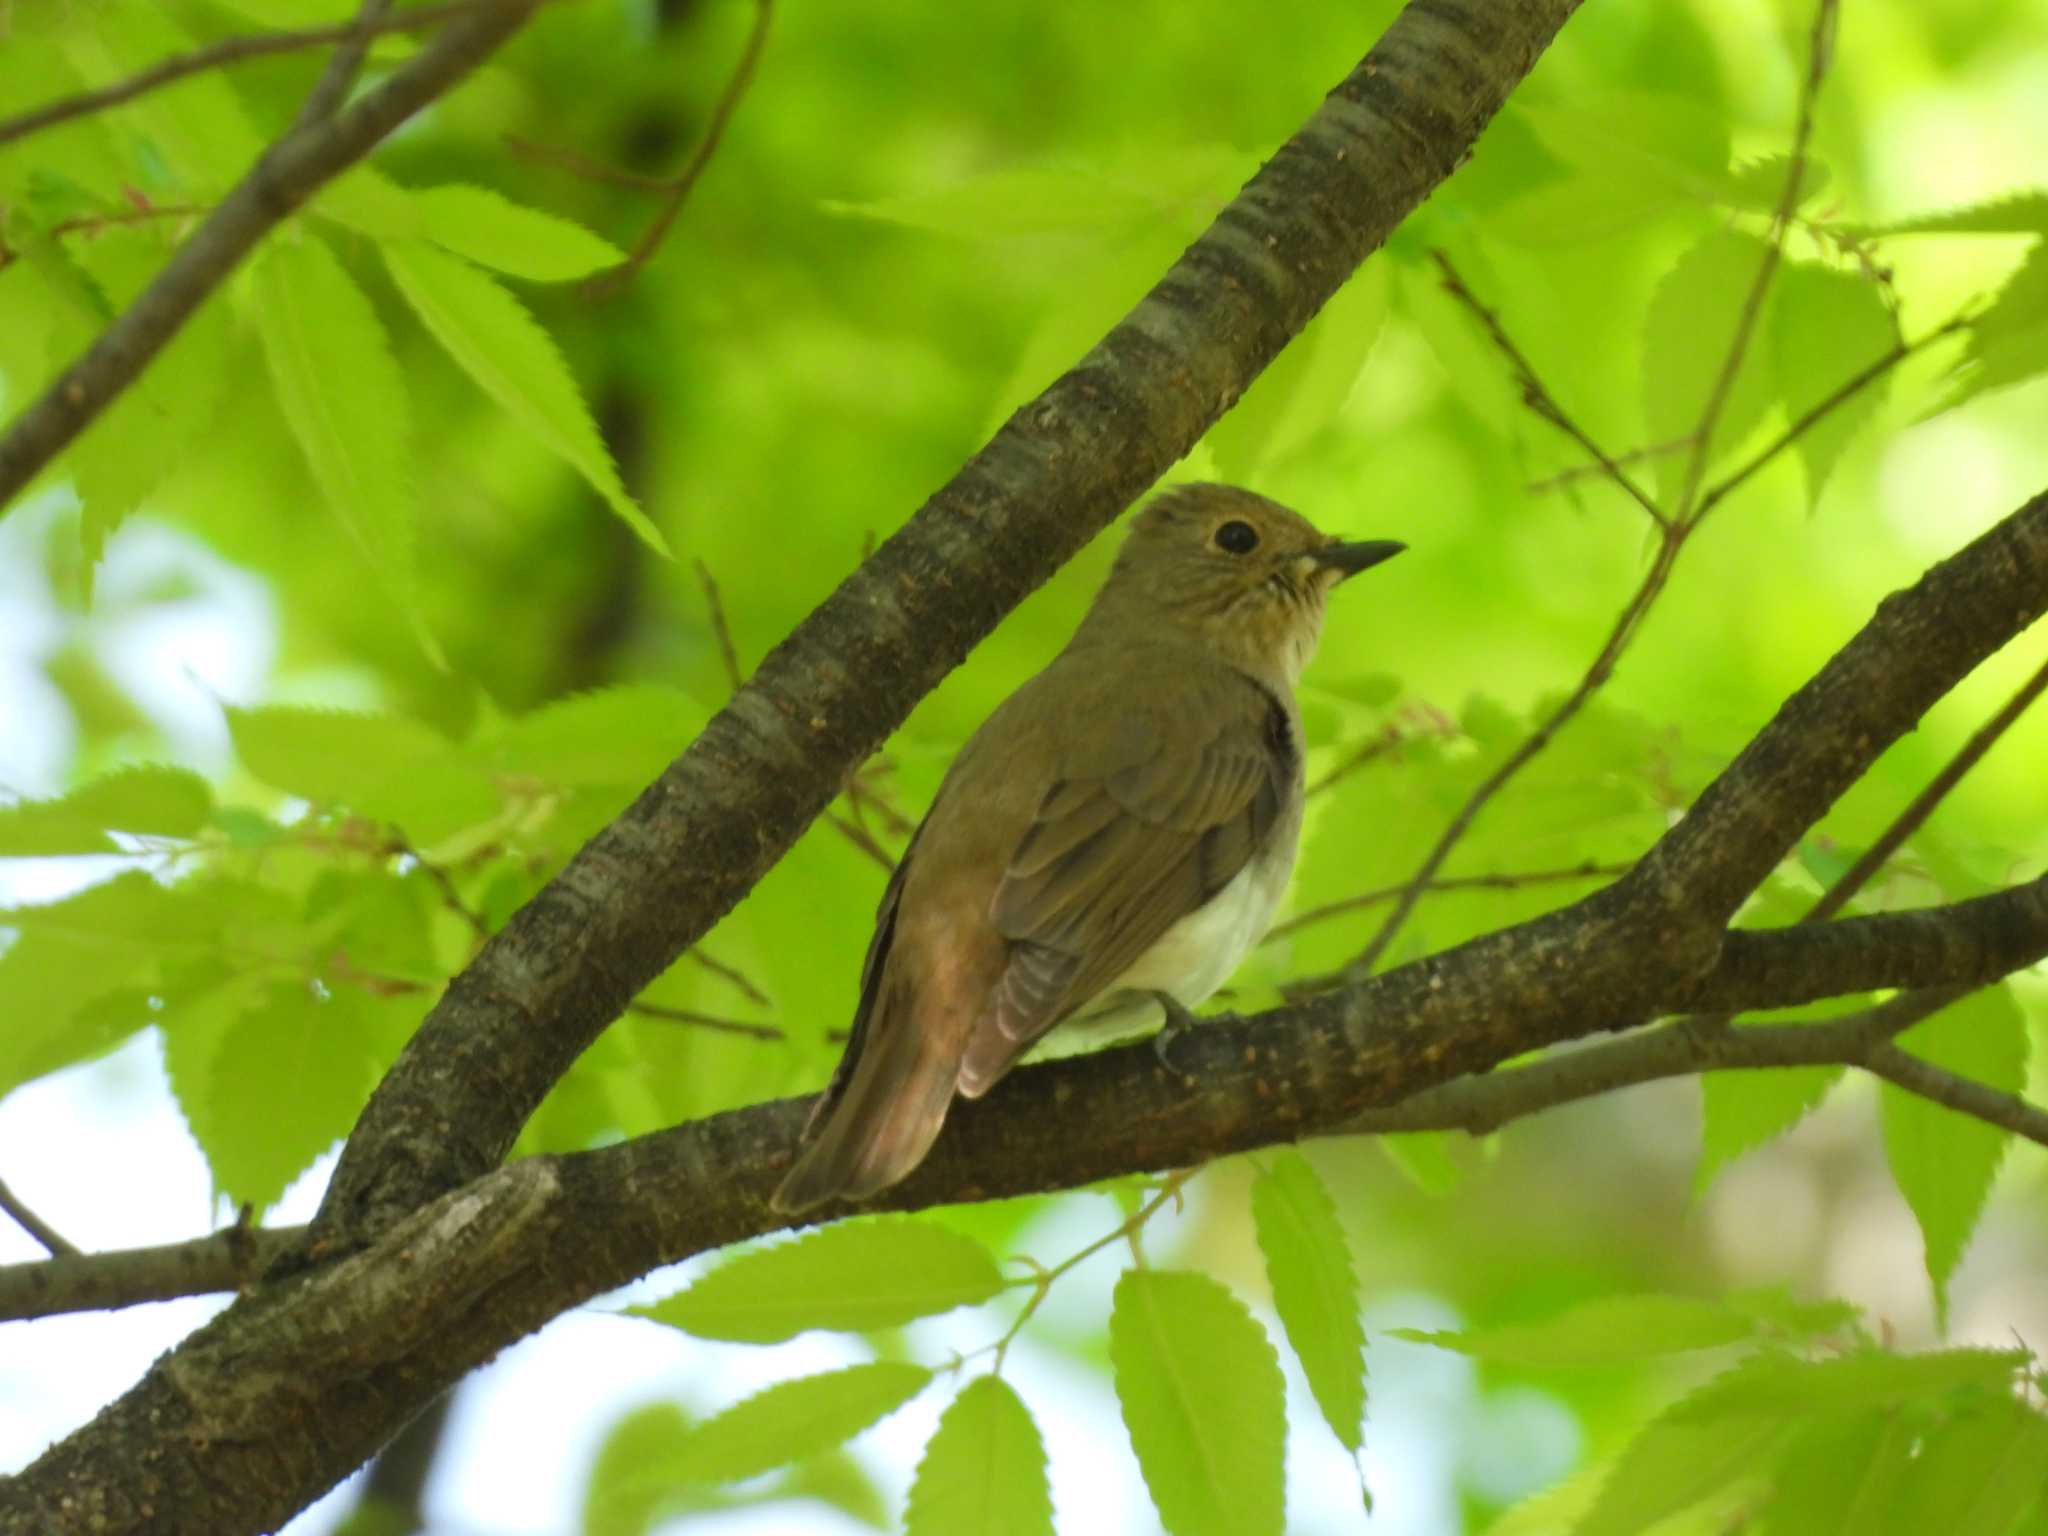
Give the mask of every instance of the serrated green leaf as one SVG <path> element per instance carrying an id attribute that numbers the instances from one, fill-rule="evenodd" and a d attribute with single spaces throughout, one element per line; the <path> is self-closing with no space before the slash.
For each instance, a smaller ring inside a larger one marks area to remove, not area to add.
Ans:
<path id="1" fill-rule="evenodd" d="M 1640 1536 L 1660 1522 L 1710 1500 L 1725 1497 L 1755 1482 L 1766 1472 L 1797 1427 L 1792 1422 L 1772 1419 L 1731 1419 L 1702 1424 L 1655 1422 L 1638 1434 L 1618 1458 L 1585 1517 L 1570 1529 L 1573 1536 Z"/>
<path id="2" fill-rule="evenodd" d="M 498 810 L 498 794 L 482 771 L 466 755 L 426 727 L 403 717 L 281 706 L 225 710 L 232 741 L 243 764 L 256 777 L 278 789 L 310 801 L 398 825 L 417 846 L 430 844 L 454 831 L 488 819 Z"/>
<path id="3" fill-rule="evenodd" d="M 664 538 L 626 490 L 562 356 L 551 339 L 519 302 L 478 269 L 423 242 L 390 242 L 379 248 L 398 288 L 436 340 L 471 378 L 537 439 L 577 471 L 648 546 L 665 557 L 671 554 Z"/>
<path id="4" fill-rule="evenodd" d="M 1890 1413 L 1872 1413 L 1847 1421 L 1824 1421 L 1804 1430 L 1789 1444 L 1757 1520 L 1758 1536 L 1865 1536 L 1883 1529 L 1908 1469 L 1915 1429 Z"/>
<path id="5" fill-rule="evenodd" d="M 1312 1167 L 1297 1151 L 1281 1150 L 1255 1180 L 1251 1192 L 1251 1209 L 1277 1312 L 1323 1416 L 1336 1438 L 1354 1455 L 1362 1448 L 1365 1401 L 1364 1330 L 1352 1260 L 1333 1200 Z"/>
<path id="6" fill-rule="evenodd" d="M 350 529 L 394 601 L 413 623 L 430 656 L 440 656 L 420 617 L 416 557 L 418 508 L 405 383 L 373 306 L 328 247 L 318 240 L 288 234 L 270 242 L 254 271 L 256 320 L 280 407 L 330 509 Z"/>
<path id="7" fill-rule="evenodd" d="M 412 191 L 411 197 L 421 216 L 422 233 L 435 244 L 478 263 L 513 276 L 541 282 L 569 281 L 625 261 L 624 253 L 598 235 L 566 219 L 515 203 L 490 189 L 465 184 L 450 184 Z"/>
<path id="8" fill-rule="evenodd" d="M 1172 1536 L 1277 1536 L 1283 1527 L 1284 1383 L 1271 1342 L 1243 1304 L 1217 1283 L 1193 1272 L 1126 1271 L 1116 1286 L 1109 1326 L 1109 1354 L 1124 1422 L 1162 1524 Z"/>
<path id="9" fill-rule="evenodd" d="M 1666 1413 L 1666 1422 L 1703 1424 L 1717 1419 L 1746 1418 L 1802 1420 L 1820 1416 L 1856 1415 L 1877 1408 L 1942 1399 L 1956 1392 L 2005 1392 L 2030 1358 L 2024 1350 L 1953 1350 L 1904 1355 L 1873 1348 L 1820 1360 L 1804 1360 L 1774 1350 L 1761 1353 L 1708 1382 Z"/>
<path id="10" fill-rule="evenodd" d="M 2021 266 L 2007 281 L 1991 305 L 1970 326 L 1968 348 L 1953 377 L 1952 388 L 1930 414 L 1951 410 L 1987 391 L 2028 380 L 2048 369 L 2048 241 L 2034 243 Z"/>
<path id="11" fill-rule="evenodd" d="M 1051 1536 L 1053 1525 L 1044 1447 L 1028 1409 L 1001 1379 L 985 1375 L 971 1382 L 945 1411 L 924 1452 L 909 1492 L 905 1526 L 906 1536 Z"/>
<path id="12" fill-rule="evenodd" d="M 1926 1433 L 1886 1530 L 1900 1533 L 1952 1533 L 1956 1536 L 2004 1536 L 2048 1491 L 2048 1417 L 2029 1405 L 2008 1396 L 1990 1394 Z"/>
<path id="13" fill-rule="evenodd" d="M 1719 378 L 1768 249 L 1762 240 L 1724 229 L 1708 236 L 1686 253 L 1656 289 L 1647 318 L 1644 345 L 1644 412 L 1648 436 L 1657 443 L 1696 433 Z M 1767 298 L 1736 376 L 1726 392 L 1714 429 L 1710 459 L 1738 443 L 1759 421 L 1776 396 L 1776 379 L 1769 359 L 1773 301 Z M 1660 492 L 1669 497 L 1682 487 L 1689 453 L 1659 455 L 1655 465 Z"/>
<path id="14" fill-rule="evenodd" d="M 1838 1066 L 1747 1071 L 1711 1072 L 1702 1075 L 1702 1154 L 1694 1179 L 1695 1194 L 1703 1194 L 1721 1170 L 1740 1157 L 1785 1133 L 1821 1102 L 1847 1070 Z"/>
<path id="15" fill-rule="evenodd" d="M 1946 1286 L 1974 1230 L 2011 1137 L 2005 1130 L 1909 1094 L 1887 1082 L 1881 1085 L 1881 1118 L 1887 1157 L 1893 1176 L 1921 1227 L 1927 1271 L 1934 1288 L 1938 1314 L 1946 1315 Z M 2008 988 L 2002 985 L 1974 992 L 1897 1038 L 1898 1047 L 1958 1075 L 2011 1093 L 2024 1085 L 2028 1040 L 2025 1018 Z"/>
<path id="16" fill-rule="evenodd" d="M 1004 1279 L 993 1258 L 980 1244 L 936 1224 L 907 1217 L 884 1217 L 838 1224 L 736 1256 L 710 1271 L 673 1298 L 628 1310 L 700 1337 L 751 1343 L 780 1342 L 808 1329 L 859 1331 L 889 1327 L 991 1299 L 1004 1288 Z"/>
<path id="17" fill-rule="evenodd" d="M 211 810 L 211 790 L 204 779 L 188 770 L 159 766 L 137 766 L 107 775 L 54 800 L 20 802 L 0 808 L 0 857 L 26 857 L 113 852 L 118 846 L 106 835 L 109 831 L 168 838 L 189 838 L 205 824 Z"/>
<path id="18" fill-rule="evenodd" d="M 628 1412 L 611 1426 L 599 1448 L 584 1495 L 581 1528 L 585 1536 L 646 1536 L 663 1516 L 685 1509 L 715 1507 L 725 1502 L 715 1494 L 689 1484 L 683 1469 L 683 1457 L 693 1427 L 688 1417 L 673 1403 L 651 1403 Z"/>
<path id="19" fill-rule="evenodd" d="M 1750 160 L 1731 168 L 1726 179 L 1722 200 L 1733 206 L 1764 214 L 1774 214 L 1780 205 L 1791 170 L 1789 155 L 1775 154 Z M 1807 204 L 1830 184 L 1832 177 L 1827 167 L 1809 157 L 1804 165 L 1797 205 Z"/>
<path id="20" fill-rule="evenodd" d="M 703 1483 L 735 1482 L 837 1446 L 894 1411 L 922 1391 L 932 1376 L 926 1368 L 902 1362 L 873 1362 L 783 1382 L 759 1392 L 699 1425 L 682 1448 L 677 1460 L 678 1474 L 688 1481 Z"/>
<path id="21" fill-rule="evenodd" d="M 1700 104 L 1673 93 L 1611 91 L 1518 109 L 1546 150 L 1564 162 L 1616 184 L 1656 189 L 1674 196 L 1711 199 L 1727 183 L 1728 135 L 1726 119 Z"/>
<path id="22" fill-rule="evenodd" d="M 1918 215 L 1881 224 L 1848 226 L 1857 234 L 1867 236 L 1927 234 L 2048 234 L 2048 192 L 2017 193 L 1931 214 Z"/>
<path id="23" fill-rule="evenodd" d="M 369 166 L 357 165 L 320 188 L 309 205 L 310 211 L 380 242 L 426 238 L 426 220 L 412 193 Z"/>
<path id="24" fill-rule="evenodd" d="M 1532 1367 L 1593 1366 L 1648 1359 L 1739 1342 L 1755 1335 L 1754 1319 L 1718 1301 L 1668 1295 L 1643 1294 L 1594 1298 L 1541 1323 L 1454 1332 L 1394 1330 L 1395 1336 L 1481 1358 Z"/>
<path id="25" fill-rule="evenodd" d="M 1784 263 L 1778 272 L 1772 338 L 1778 391 L 1793 422 L 1828 399 L 1851 377 L 1889 352 L 1899 341 L 1896 321 L 1875 284 L 1854 275 L 1808 263 Z M 1887 372 L 1815 421 L 1793 444 L 1805 467 L 1809 506 L 1817 504 L 1825 479 L 1857 430 L 1877 412 L 1891 389 L 1891 372 Z"/>
<path id="26" fill-rule="evenodd" d="M 1466 1168 L 1451 1153 L 1452 1134 L 1443 1132 L 1386 1133 L 1375 1138 L 1375 1144 L 1394 1165 L 1420 1189 L 1437 1196 L 1449 1194 L 1465 1182 Z"/>
<path id="27" fill-rule="evenodd" d="M 274 1203 L 294 1177 L 347 1133 L 367 1101 L 378 1056 L 364 999 L 349 990 L 319 998 L 303 983 L 282 983 L 269 988 L 223 1033 L 208 1089 L 218 1100 L 213 1113 L 193 1125 L 208 1127 L 200 1141 L 219 1191 L 263 1209 Z"/>

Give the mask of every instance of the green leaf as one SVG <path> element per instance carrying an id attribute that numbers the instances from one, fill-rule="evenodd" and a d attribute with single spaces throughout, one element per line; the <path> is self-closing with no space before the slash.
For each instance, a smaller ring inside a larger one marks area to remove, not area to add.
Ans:
<path id="1" fill-rule="evenodd" d="M 205 780 L 188 770 L 159 766 L 137 766 L 107 775 L 54 800 L 20 802 L 0 808 L 0 857 L 28 857 L 117 852 L 119 847 L 106 834 L 110 831 L 165 838 L 190 838 L 205 824 L 211 810 L 211 792 Z"/>
<path id="2" fill-rule="evenodd" d="M 211 1077 L 212 1113 L 194 1121 L 217 1186 L 237 1202 L 247 1201 L 262 1209 L 273 1204 L 296 1175 L 348 1132 L 367 1100 L 378 1055 L 366 1003 L 359 993 L 341 990 L 321 998 L 304 983 L 279 983 L 252 999 L 252 1007 L 225 1030 Z"/>
<path id="3" fill-rule="evenodd" d="M 1711 1499 L 1723 1497 L 1760 1478 L 1798 1427 L 1790 1421 L 1773 1419 L 1730 1419 L 1698 1424 L 1657 1421 L 1640 1433 L 1619 1457 L 1586 1516 L 1570 1529 L 1573 1536 L 1638 1536 L 1659 1522 Z"/>
<path id="4" fill-rule="evenodd" d="M 1702 1075 L 1702 1154 L 1694 1179 L 1695 1194 L 1704 1193 L 1718 1173 L 1733 1161 L 1789 1130 L 1822 1101 L 1844 1073 L 1842 1066 L 1744 1071 L 1710 1072 Z"/>
<path id="5" fill-rule="evenodd" d="M 1733 206 L 1764 214 L 1774 214 L 1781 203 L 1791 168 L 1790 156 L 1783 154 L 1773 154 L 1744 162 L 1729 171 L 1721 199 Z M 1805 163 L 1797 205 L 1807 204 L 1831 183 L 1832 177 L 1827 167 L 1809 157 Z"/>
<path id="6" fill-rule="evenodd" d="M 1888 1529 L 1902 1533 L 1952 1533 L 1956 1536 L 2004 1536 L 2048 1489 L 2048 1420 L 2037 1410 L 2008 1396 L 1989 1395 L 1925 1434 Z"/>
<path id="7" fill-rule="evenodd" d="M 1918 215 L 1877 225 L 1849 226 L 1858 235 L 1875 236 L 1922 234 L 2048 234 L 2048 192 L 2032 191 L 2004 196 L 1932 214 Z"/>
<path id="8" fill-rule="evenodd" d="M 1820 1360 L 1805 1360 L 1777 1351 L 1762 1352 L 1710 1381 L 1666 1413 L 1667 1422 L 1701 1424 L 1728 1418 L 1785 1418 L 1798 1421 L 1821 1416 L 1854 1416 L 1870 1410 L 1941 1399 L 1958 1392 L 2004 1392 L 2031 1358 L 2024 1350 L 1965 1349 L 1902 1355 L 1872 1348 Z"/>
<path id="9" fill-rule="evenodd" d="M 1596 1297 L 1542 1323 L 1453 1332 L 1394 1330 L 1395 1336 L 1481 1358 L 1528 1367 L 1593 1366 L 1648 1359 L 1739 1342 L 1756 1334 L 1754 1319 L 1721 1302 L 1661 1294 Z"/>
<path id="10" fill-rule="evenodd" d="M 1788 1447 L 1758 1522 L 1759 1536 L 1864 1536 L 1885 1528 L 1887 1515 L 1895 1508 L 1900 1484 L 1909 1471 L 1914 1429 L 1894 1414 L 1878 1412 L 1846 1421 L 1824 1420 L 1801 1433 Z"/>
<path id="11" fill-rule="evenodd" d="M 515 203 L 493 191 L 473 185 L 451 184 L 412 191 L 411 197 L 420 212 L 424 235 L 437 245 L 480 264 L 516 277 L 543 282 L 569 281 L 624 262 L 625 254 L 609 242 L 571 221 Z"/>
<path id="12" fill-rule="evenodd" d="M 2007 281 L 1992 304 L 1969 328 L 1969 346 L 1954 375 L 1951 390 L 1934 410 L 1948 411 L 1987 391 L 2028 380 L 2048 369 L 2048 240 L 2031 245 L 2024 262 Z"/>
<path id="13" fill-rule="evenodd" d="M 1899 340 L 1896 322 L 1876 285 L 1857 276 L 1808 263 L 1784 263 L 1779 270 L 1773 313 L 1773 339 L 1778 391 L 1793 422 L 1831 397 L 1847 380 L 1894 348 Z M 1857 430 L 1878 411 L 1892 384 L 1889 370 L 1814 422 L 1794 443 L 1805 469 L 1810 507 L 1817 502 L 1827 476 Z"/>
<path id="14" fill-rule="evenodd" d="M 269 242 L 254 271 L 255 316 L 280 408 L 331 511 L 350 529 L 394 601 L 412 622 L 430 656 L 440 657 L 420 615 L 415 546 L 418 508 L 405 383 L 373 306 L 324 242 L 288 231 Z"/>
<path id="15" fill-rule="evenodd" d="M 1419 1188 L 1433 1195 L 1447 1195 L 1464 1183 L 1466 1168 L 1450 1151 L 1452 1134 L 1444 1132 L 1387 1133 L 1374 1138 L 1375 1144 L 1392 1163 Z"/>
<path id="16" fill-rule="evenodd" d="M 1276 1309 L 1323 1416 L 1338 1440 L 1355 1455 L 1362 1447 L 1365 1402 L 1364 1331 L 1353 1264 L 1333 1200 L 1312 1167 L 1298 1152 L 1283 1148 L 1256 1179 L 1250 1194 L 1257 1242 L 1264 1257 Z"/>
<path id="17" fill-rule="evenodd" d="M 1661 443 L 1695 433 L 1717 382 L 1769 247 L 1749 236 L 1725 230 L 1714 232 L 1686 253 L 1655 291 L 1648 314 L 1644 344 L 1644 408 L 1650 441 Z M 1739 442 L 1759 421 L 1774 398 L 1775 383 L 1767 341 L 1773 321 L 1768 299 L 1717 419 L 1709 461 Z M 1658 456 L 1656 470 L 1660 492 L 1669 497 L 1682 487 L 1689 452 Z"/>
<path id="18" fill-rule="evenodd" d="M 683 1464 L 693 1424 L 680 1408 L 670 1403 L 651 1403 L 626 1413 L 612 1426 L 598 1450 L 585 1493 L 581 1528 L 586 1536 L 646 1536 L 663 1516 L 683 1510 L 720 1507 L 727 1500 L 688 1483 Z"/>
<path id="19" fill-rule="evenodd" d="M 636 789 L 654 779 L 699 733 L 712 713 L 694 698 L 678 689 L 639 684 L 568 696 L 504 724 L 480 737 L 478 747 L 496 773 L 529 776 L 556 785 L 622 785 Z"/>
<path id="20" fill-rule="evenodd" d="M 661 533 L 631 498 L 555 343 L 516 299 L 474 267 L 423 242 L 392 242 L 379 247 L 397 287 L 436 340 L 471 378 L 533 436 L 577 471 L 648 546 L 665 557 L 671 554 Z"/>
<path id="21" fill-rule="evenodd" d="M 688 1481 L 704 1483 L 737 1482 L 836 1446 L 898 1409 L 927 1386 L 932 1373 L 923 1367 L 899 1362 L 873 1362 L 780 1383 L 746 1399 L 700 1425 L 690 1436 L 678 1459 L 678 1473 Z"/>
<path id="22" fill-rule="evenodd" d="M 1162 1523 L 1172 1536 L 1275 1536 L 1283 1529 L 1284 1383 L 1272 1344 L 1245 1306 L 1215 1281 L 1193 1273 L 1131 1270 L 1118 1279 L 1109 1326 L 1109 1354 L 1124 1422 Z"/>
<path id="23" fill-rule="evenodd" d="M 630 1311 L 701 1337 L 748 1343 L 776 1343 L 811 1328 L 856 1332 L 888 1327 L 989 1300 L 1004 1288 L 1004 1278 L 983 1246 L 939 1225 L 906 1217 L 883 1217 L 834 1225 L 736 1256 L 710 1271 L 676 1296 Z"/>
<path id="24" fill-rule="evenodd" d="M 425 726 L 402 717 L 280 706 L 225 710 L 232 741 L 245 768 L 265 783 L 314 803 L 397 824 L 416 845 L 432 844 L 451 832 L 491 818 L 498 810 L 498 792 L 468 757 Z"/>
<path id="25" fill-rule="evenodd" d="M 1050 1536 L 1054 1528 L 1043 1444 L 1029 1411 L 1007 1384 L 992 1375 L 973 1380 L 945 1411 L 920 1461 L 909 1494 L 905 1525 L 906 1536 Z"/>
<path id="26" fill-rule="evenodd" d="M 1976 1225 L 2011 1136 L 2007 1131 L 1882 1083 L 1880 1089 L 1884 1142 L 1892 1174 L 1921 1227 L 1926 1268 L 1933 1285 L 1938 1312 L 1945 1316 L 1947 1284 Z M 2002 985 L 1971 994 L 1897 1038 L 1898 1046 L 1938 1067 L 2007 1092 L 2017 1092 L 2024 1084 L 2028 1041 L 2025 1019 L 2009 988 Z"/>

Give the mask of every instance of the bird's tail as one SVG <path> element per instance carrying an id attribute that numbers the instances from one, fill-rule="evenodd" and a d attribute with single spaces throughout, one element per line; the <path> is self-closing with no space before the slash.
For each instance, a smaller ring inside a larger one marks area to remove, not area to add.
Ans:
<path id="1" fill-rule="evenodd" d="M 923 1159 L 942 1127 L 955 1090 L 960 1052 L 949 1031 L 924 1029 L 900 996 L 877 999 L 881 1004 L 858 1032 L 865 1037 L 849 1045 L 858 1056 L 837 1095 L 821 1106 L 822 1121 L 772 1199 L 775 1210 L 794 1214 L 834 1198 L 862 1200 L 903 1179 Z"/>

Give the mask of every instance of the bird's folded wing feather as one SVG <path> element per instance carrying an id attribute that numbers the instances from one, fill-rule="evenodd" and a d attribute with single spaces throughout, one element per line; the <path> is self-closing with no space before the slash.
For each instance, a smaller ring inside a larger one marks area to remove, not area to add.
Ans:
<path id="1" fill-rule="evenodd" d="M 1220 669 L 1188 678 L 1092 741 L 1075 743 L 1013 854 L 992 901 L 990 918 L 1012 947 L 1001 985 L 970 1046 L 962 1087 L 983 1089 L 1053 1024 L 1109 986 L 1180 918 L 1208 903 L 1239 873 L 1273 830 L 1297 764 L 1286 712 L 1268 692 L 1242 675 Z"/>

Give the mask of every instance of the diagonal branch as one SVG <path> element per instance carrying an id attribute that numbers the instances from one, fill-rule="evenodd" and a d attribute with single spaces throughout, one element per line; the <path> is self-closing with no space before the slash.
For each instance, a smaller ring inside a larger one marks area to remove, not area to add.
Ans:
<path id="1" fill-rule="evenodd" d="M 429 46 L 374 89 L 333 115 L 296 129 L 268 149 L 121 315 L 0 437 L 0 508 L 12 500 L 135 378 L 264 235 L 305 201 L 319 186 L 358 160 L 411 115 L 449 90 L 522 26 L 544 0 L 473 0 Z"/>
<path id="2" fill-rule="evenodd" d="M 4 1181 L 0 1181 L 0 1211 L 10 1217 L 51 1255 L 55 1257 L 76 1256 L 80 1251 L 16 1196 Z"/>

